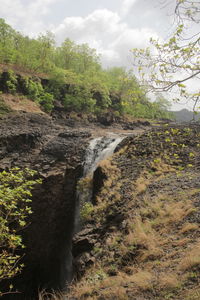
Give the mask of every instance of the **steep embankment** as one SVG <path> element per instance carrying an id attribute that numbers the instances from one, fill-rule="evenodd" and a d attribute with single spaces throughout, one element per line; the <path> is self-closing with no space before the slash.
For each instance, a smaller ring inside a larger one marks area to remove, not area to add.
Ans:
<path id="1" fill-rule="evenodd" d="M 200 193 L 200 146 L 199 142 L 200 132 L 200 125 L 190 125 L 173 127 L 167 126 L 147 132 L 142 135 L 125 139 L 112 159 L 101 162 L 94 176 L 94 186 L 93 201 L 96 205 L 84 212 L 85 222 L 85 228 L 74 238 L 74 251 L 76 258 L 77 275 L 78 281 L 72 285 L 71 292 L 72 299 L 113 299 L 149 300 L 155 299 L 198 300 L 200 293 L 199 282 L 200 262 L 200 234 L 199 227 L 200 217 L 199 213 L 200 209 L 199 199 Z"/>
<path id="2" fill-rule="evenodd" d="M 75 220 L 77 201 L 77 184 L 83 173 L 83 165 L 85 157 L 85 153 L 92 136 L 105 135 L 107 131 L 111 131 L 112 127 L 102 126 L 98 128 L 97 123 L 90 123 L 89 120 L 82 120 L 65 115 L 61 121 L 44 114 L 21 112 L 14 112 L 0 118 L 0 160 L 1 170 L 8 169 L 15 166 L 23 168 L 28 167 L 38 171 L 38 176 L 42 178 L 42 185 L 37 187 L 33 192 L 32 208 L 33 212 L 28 222 L 29 226 L 22 232 L 24 243 L 26 247 L 22 259 L 25 267 L 20 275 L 11 280 L 15 290 L 17 289 L 20 293 L 4 295 L 2 299 L 30 299 L 31 296 L 35 300 L 39 289 L 45 288 L 50 289 L 63 289 L 72 278 L 73 274 L 71 246 Z M 123 123 L 116 125 L 115 131 L 122 131 L 123 126 L 127 125 L 133 128 L 144 123 L 131 122 L 128 124 Z M 3 284 L 1 283 L 1 290 L 9 290 L 3 288 Z M 78 247 L 78 253 L 81 249 Z"/>
<path id="3" fill-rule="evenodd" d="M 28 222 L 30 224 L 22 233 L 26 247 L 23 259 L 25 266 L 21 275 L 15 278 L 14 285 L 20 294 L 7 295 L 4 299 L 22 299 L 38 292 L 38 287 L 55 288 L 63 288 L 72 276 L 71 240 L 73 232 L 76 197 L 76 185 L 82 174 L 82 163 L 90 134 L 87 130 L 83 131 L 73 130 L 67 127 L 63 127 L 55 125 L 50 117 L 44 115 L 28 113 L 16 113 L 7 116 L 0 121 L 0 160 L 1 170 L 17 166 L 22 168 L 27 167 L 32 168 L 38 171 L 38 176 L 42 178 L 43 182 L 33 193 L 32 209 L 33 213 Z"/>
<path id="4" fill-rule="evenodd" d="M 7 113 L 7 112 L 16 111 L 20 111 L 36 113 L 43 113 L 39 105 L 22 95 L 3 94 L 1 94 L 0 97 L 0 115 L 3 115 Z"/>

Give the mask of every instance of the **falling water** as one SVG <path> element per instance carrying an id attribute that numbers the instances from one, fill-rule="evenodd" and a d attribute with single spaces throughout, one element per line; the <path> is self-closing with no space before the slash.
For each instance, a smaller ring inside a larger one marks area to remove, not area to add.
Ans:
<path id="1" fill-rule="evenodd" d="M 117 145 L 125 138 L 114 134 L 110 134 L 109 136 L 105 136 L 92 139 L 89 144 L 88 148 L 86 152 L 84 167 L 83 175 L 82 179 L 87 178 L 91 181 L 92 181 L 94 172 L 98 166 L 99 162 L 107 158 L 112 155 Z M 86 202 L 90 202 L 91 200 L 92 195 L 92 191 L 91 187 L 89 187 L 85 189 L 84 193 L 77 190 L 77 199 L 76 214 L 74 228 L 75 233 L 76 233 L 81 229 L 80 218 L 80 206 L 81 206 Z"/>
<path id="2" fill-rule="evenodd" d="M 88 175 L 89 174 L 92 176 L 94 172 L 97 167 L 99 162 L 107 158 L 112 155 L 117 145 L 122 141 L 124 137 L 120 137 L 114 134 L 112 134 L 109 136 L 96 138 L 92 140 L 91 141 L 88 148 L 86 152 L 86 155 L 84 167 L 84 177 Z"/>

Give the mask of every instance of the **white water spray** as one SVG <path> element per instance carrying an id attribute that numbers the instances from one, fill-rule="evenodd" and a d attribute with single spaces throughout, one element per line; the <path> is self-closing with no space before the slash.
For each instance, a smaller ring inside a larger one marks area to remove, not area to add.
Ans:
<path id="1" fill-rule="evenodd" d="M 94 172 L 98 166 L 99 162 L 111 156 L 117 146 L 124 138 L 114 134 L 110 134 L 109 136 L 105 136 L 96 138 L 90 141 L 88 148 L 86 152 L 84 167 L 83 175 L 82 179 L 89 177 L 92 181 Z M 77 191 L 77 198 L 75 218 L 74 231 L 77 232 L 81 229 L 80 214 L 80 206 L 84 205 L 84 203 L 89 202 L 91 201 L 92 195 L 92 188 L 87 188 L 89 189 L 85 189 L 84 193 L 83 193 L 78 190 Z"/>
<path id="2" fill-rule="evenodd" d="M 86 153 L 86 157 L 84 167 L 84 177 L 90 174 L 92 175 L 97 167 L 99 162 L 107 158 L 112 155 L 114 151 L 118 144 L 122 141 L 124 137 L 120 137 L 114 134 L 111 134 L 113 135 L 101 137 L 93 139 L 90 143 Z"/>

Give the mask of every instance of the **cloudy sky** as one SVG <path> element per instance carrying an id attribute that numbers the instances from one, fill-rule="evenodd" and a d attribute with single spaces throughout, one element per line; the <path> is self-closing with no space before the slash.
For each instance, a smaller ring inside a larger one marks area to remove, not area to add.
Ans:
<path id="1" fill-rule="evenodd" d="M 102 61 L 104 67 L 114 66 L 122 66 L 131 67 L 131 55 L 130 50 L 135 47 L 143 47 L 148 46 L 150 37 L 159 37 L 166 40 L 172 31 L 173 18 L 172 17 L 173 7 L 176 1 L 152 0 L 0 0 L 0 17 L 3 18 L 16 29 L 27 35 L 35 37 L 40 33 L 49 30 L 54 32 L 57 43 L 61 43 L 65 38 L 69 38 L 79 43 L 87 43 L 92 47 L 96 48 L 101 55 Z M 170 4 L 165 6 L 166 2 Z"/>

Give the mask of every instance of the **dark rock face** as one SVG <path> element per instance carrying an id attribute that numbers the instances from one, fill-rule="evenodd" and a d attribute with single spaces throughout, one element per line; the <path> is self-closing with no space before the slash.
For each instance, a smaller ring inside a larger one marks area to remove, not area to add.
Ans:
<path id="1" fill-rule="evenodd" d="M 73 252 L 74 262 L 75 274 L 76 278 L 80 278 L 85 272 L 87 268 L 95 262 L 95 258 L 91 253 L 92 250 L 97 243 L 97 239 L 98 235 L 97 236 L 97 231 L 92 225 L 88 225 L 87 227 L 82 229 L 79 233 L 74 236 L 73 241 Z"/>
<path id="2" fill-rule="evenodd" d="M 34 295 L 37 293 L 39 288 L 56 289 L 63 289 L 72 278 L 72 266 L 71 243 L 73 233 L 76 199 L 76 185 L 82 174 L 82 163 L 90 134 L 87 132 L 79 132 L 66 127 L 58 126 L 52 123 L 51 119 L 45 116 L 26 113 L 21 113 L 5 118 L 0 121 L 0 162 L 1 169 L 8 169 L 13 166 L 26 167 L 36 169 L 44 182 L 34 190 L 33 195 L 32 207 L 33 213 L 30 218 L 30 225 L 22 233 L 26 247 L 24 259 L 25 268 L 20 276 L 16 277 L 15 286 L 23 294 L 10 295 L 3 297 L 6 299 L 36 299 Z"/>
<path id="3" fill-rule="evenodd" d="M 93 187 L 92 192 L 93 190 L 92 197 L 92 203 L 95 204 L 96 204 L 96 197 L 100 191 L 104 184 L 105 179 L 107 179 L 107 174 L 105 174 L 105 173 L 101 167 L 99 167 L 95 170 L 93 178 Z"/>
<path id="4" fill-rule="evenodd" d="M 8 169 L 14 166 L 22 167 L 28 167 L 37 170 L 39 176 L 43 178 L 43 183 L 33 190 L 33 196 L 32 207 L 33 213 L 30 217 L 30 225 L 21 233 L 23 237 L 26 247 L 23 261 L 25 265 L 22 274 L 15 278 L 14 286 L 21 292 L 17 294 L 8 295 L 2 298 L 6 300 L 37 300 L 38 289 L 64 289 L 73 276 L 72 259 L 72 241 L 77 205 L 76 187 L 78 180 L 82 177 L 85 152 L 92 133 L 82 129 L 81 123 L 77 123 L 80 130 L 74 129 L 72 125 L 67 126 L 66 119 L 54 121 L 51 118 L 44 115 L 20 112 L 0 119 L 0 170 Z M 79 275 L 83 274 L 86 267 L 94 263 L 95 256 L 89 254 L 94 247 L 98 248 L 98 233 L 96 228 L 91 225 L 85 232 L 85 229 L 76 235 L 73 245 L 74 263 L 76 270 Z M 106 175 L 101 168 L 97 168 L 94 175 L 94 183 L 92 200 L 94 204 L 96 196 L 103 185 Z M 113 222 L 120 222 L 111 216 Z M 131 124 L 135 127 L 137 124 Z"/>

